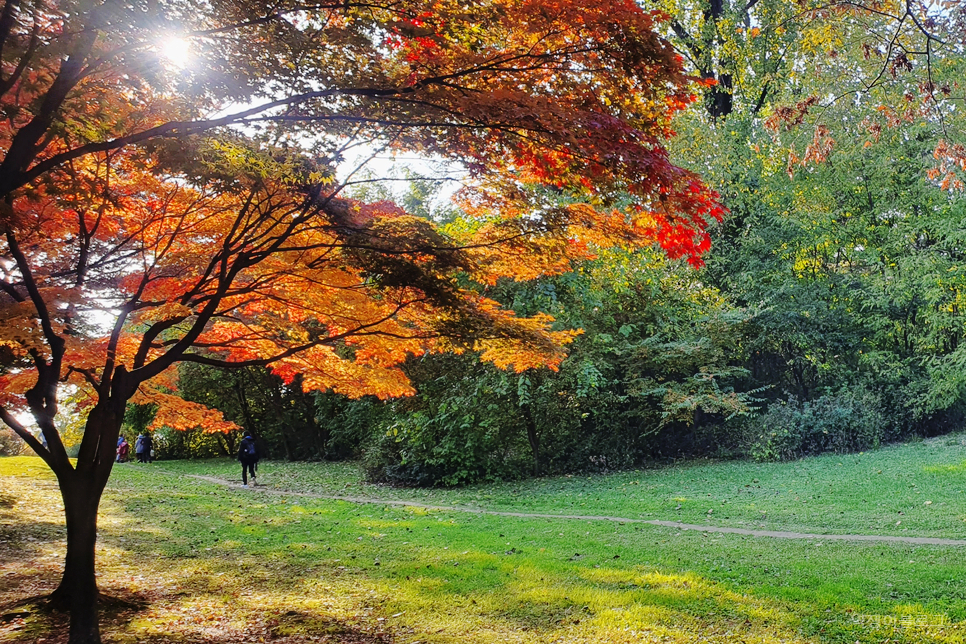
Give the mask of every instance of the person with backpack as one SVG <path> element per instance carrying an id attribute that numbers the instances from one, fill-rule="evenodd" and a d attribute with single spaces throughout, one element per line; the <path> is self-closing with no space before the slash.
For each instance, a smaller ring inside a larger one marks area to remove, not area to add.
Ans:
<path id="1" fill-rule="evenodd" d="M 248 488 L 248 476 L 250 472 L 252 485 L 256 485 L 256 467 L 260 456 L 258 450 L 256 443 L 251 431 L 246 431 L 244 437 L 239 445 L 238 458 L 242 466 L 242 471 L 243 487 Z"/>

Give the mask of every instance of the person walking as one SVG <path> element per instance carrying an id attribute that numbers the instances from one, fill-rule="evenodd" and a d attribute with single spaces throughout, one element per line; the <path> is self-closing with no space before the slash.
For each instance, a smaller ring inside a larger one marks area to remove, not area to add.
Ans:
<path id="1" fill-rule="evenodd" d="M 239 445 L 238 458 L 242 466 L 242 473 L 243 487 L 248 488 L 248 475 L 251 475 L 252 486 L 256 485 L 256 467 L 260 456 L 258 450 L 256 443 L 251 431 L 246 431 L 244 437 Z"/>
<path id="2" fill-rule="evenodd" d="M 151 463 L 151 458 L 152 440 L 150 436 L 147 432 L 143 432 L 137 436 L 135 444 L 135 454 L 139 463 Z"/>

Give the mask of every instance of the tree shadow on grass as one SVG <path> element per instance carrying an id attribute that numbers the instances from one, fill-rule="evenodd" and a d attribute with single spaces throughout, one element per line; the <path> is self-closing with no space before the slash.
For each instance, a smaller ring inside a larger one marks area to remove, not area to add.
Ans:
<path id="1" fill-rule="evenodd" d="M 59 571 L 45 570 L 39 574 L 29 571 L 3 575 L 0 582 L 0 597 L 4 598 L 0 605 L 0 640 L 7 642 L 36 642 L 43 641 L 52 644 L 66 640 L 69 624 L 69 614 L 50 601 L 50 595 L 59 581 Z M 113 593 L 101 592 L 98 598 L 98 607 L 101 623 L 106 624 L 122 625 L 148 606 L 148 602 L 143 598 L 122 588 Z M 41 594 L 23 596 L 20 592 L 41 589 Z"/>
<path id="2" fill-rule="evenodd" d="M 144 601 L 137 609 L 103 610 L 101 620 L 105 643 L 220 644 L 249 642 L 371 644 L 419 640 L 437 642 L 623 642 L 662 641 L 681 644 L 702 640 L 726 643 L 882 642 L 883 638 L 855 627 L 844 613 L 828 614 L 820 598 L 784 600 L 766 587 L 721 583 L 686 568 L 701 556 L 702 536 L 683 535 L 657 547 L 652 542 L 656 532 L 641 533 L 608 525 L 586 525 L 576 529 L 547 521 L 427 513 L 398 508 L 358 507 L 329 502 L 247 496 L 232 491 L 213 494 L 203 487 L 176 492 L 137 488 L 109 500 L 99 542 L 99 563 L 105 592 Z M 16 643 L 57 641 L 64 623 L 27 618 L 34 631 L 0 629 L 0 639 Z M 721 537 L 725 546 L 711 548 L 708 556 L 738 558 L 757 553 L 739 539 Z M 55 584 L 60 563 L 43 561 L 42 576 Z M 15 578 L 0 577 L 0 602 L 14 591 Z M 911 635 L 892 639 L 905 642 L 949 642 L 954 639 L 917 639 Z M 681 556 L 676 567 L 661 551 L 672 550 Z M 802 545 L 788 548 L 785 559 L 803 553 Z M 557 540 L 573 539 L 583 556 Z M 835 637 L 812 635 L 820 629 L 836 629 Z M 32 545 L 20 555 L 44 553 Z"/>
<path id="3" fill-rule="evenodd" d="M 138 625 L 156 605 L 147 602 L 141 597 L 127 593 L 120 596 L 105 596 L 99 608 L 102 637 L 105 643 L 144 644 L 232 644 L 248 642 L 272 642 L 278 644 L 304 644 L 321 641 L 336 644 L 391 644 L 396 641 L 395 633 L 379 624 L 359 624 L 350 619 L 341 619 L 319 612 L 289 610 L 285 612 L 256 616 L 253 612 L 245 624 L 211 623 L 202 616 L 187 613 L 166 629 L 146 629 Z M 67 641 L 69 614 L 48 608 L 46 595 L 14 600 L 0 606 L 0 641 L 12 644 L 63 644 Z M 174 597 L 159 597 L 158 604 L 174 600 L 185 593 L 175 593 Z"/>

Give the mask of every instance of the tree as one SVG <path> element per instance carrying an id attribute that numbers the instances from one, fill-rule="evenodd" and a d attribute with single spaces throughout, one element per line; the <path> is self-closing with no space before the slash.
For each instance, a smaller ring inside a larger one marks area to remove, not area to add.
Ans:
<path id="1" fill-rule="evenodd" d="M 689 0 L 685 2 L 658 2 L 659 6 L 670 14 L 666 33 L 693 70 L 709 81 L 704 90 L 704 112 L 713 121 L 727 120 L 734 113 L 745 117 L 769 114 L 769 107 L 784 103 L 799 103 L 815 90 L 820 105 L 862 95 L 873 96 L 903 74 L 909 78 L 906 87 L 927 98 L 927 103 L 937 116 L 941 102 L 951 91 L 948 61 L 956 55 L 957 37 L 962 34 L 966 8 L 960 0 L 939 3 L 920 0 L 836 0 L 783 2 L 772 0 Z M 817 73 L 825 75 L 826 85 L 815 86 L 806 78 Z M 822 95 L 828 85 L 836 86 L 836 91 Z"/>
<path id="2" fill-rule="evenodd" d="M 158 405 L 157 425 L 226 429 L 230 424 L 200 406 L 171 405 L 176 363 L 269 367 L 288 383 L 300 374 L 304 388 L 389 397 L 412 392 L 399 364 L 410 354 L 472 348 L 498 366 L 517 370 L 559 363 L 571 332 L 552 330 L 546 314 L 521 319 L 467 285 L 466 278 L 489 284 L 502 277 L 524 279 L 566 270 L 571 260 L 592 256 L 594 245 L 661 245 L 668 254 L 698 263 L 707 245 L 706 222 L 722 214 L 713 194 L 691 173 L 672 165 L 664 148 L 670 115 L 692 101 L 689 79 L 671 47 L 654 33 L 657 17 L 627 0 L 490 2 L 277 2 L 216 0 L 203 6 L 181 1 L 4 0 L 0 9 L 0 142 L 0 207 L 3 345 L 12 348 L 0 384 L 0 417 L 46 461 L 58 478 L 64 502 L 69 542 L 63 581 L 52 597 L 70 608 L 70 643 L 98 642 L 94 553 L 97 507 L 112 468 L 115 444 L 128 402 Z M 354 173 L 337 178 L 351 150 L 408 151 L 460 161 L 464 171 L 461 207 L 477 217 L 475 224 L 448 236 L 391 203 L 364 203 L 342 196 Z M 64 387 L 76 387 L 87 399 L 88 415 L 76 465 L 68 459 L 55 419 Z M 559 207 L 520 187 L 524 181 L 582 198 Z M 173 36 L 192 52 L 193 64 L 180 69 L 160 53 Z M 27 409 L 43 432 L 46 448 L 17 419 Z M 612 196 L 624 193 L 619 210 Z"/>
<path id="3" fill-rule="evenodd" d="M 674 456 L 708 448 L 707 428 L 754 410 L 757 392 L 743 391 L 749 375 L 739 365 L 748 358 L 741 352 L 750 334 L 749 313 L 739 310 L 702 282 L 702 273 L 647 248 L 633 252 L 603 251 L 571 273 L 524 283 L 499 282 L 493 289 L 519 313 L 549 311 L 568 326 L 581 328 L 559 370 L 537 369 L 518 374 L 498 370 L 469 356 L 434 356 L 409 361 L 405 367 L 418 395 L 392 402 L 393 411 L 381 420 L 364 460 L 371 479 L 409 485 L 456 485 L 490 480 L 636 466 L 655 456 Z"/>
<path id="4" fill-rule="evenodd" d="M 185 363 L 180 366 L 178 393 L 183 398 L 218 410 L 239 426 L 254 433 L 263 451 L 263 457 L 283 457 L 289 460 L 328 458 L 329 426 L 316 419 L 316 394 L 304 391 L 300 377 L 296 377 L 288 384 L 264 367 L 221 369 L 199 364 Z M 197 437 L 199 449 L 208 450 L 215 449 L 214 454 L 232 456 L 236 454 L 236 440 L 241 437 L 239 431 Z M 186 445 L 179 449 L 166 450 L 167 454 L 179 457 L 190 457 L 199 455 Z M 183 436 L 176 436 L 176 432 L 165 432 L 168 439 L 180 443 Z"/>
<path id="5" fill-rule="evenodd" d="M 856 448 L 913 434 L 935 434 L 961 422 L 965 398 L 960 374 L 959 247 L 964 158 L 961 132 L 963 2 L 797 2 L 698 0 L 662 4 L 671 14 L 668 35 L 694 71 L 719 82 L 705 89 L 705 103 L 680 116 L 672 149 L 719 191 L 731 215 L 713 232 L 715 244 L 700 279 L 718 287 L 731 302 L 757 312 L 744 345 L 747 369 L 769 398 L 784 398 L 749 428 L 749 435 L 775 436 L 776 423 L 783 415 L 796 440 L 815 429 L 814 448 Z M 877 433 L 858 431 L 857 403 L 877 411 L 864 416 Z M 838 425 L 857 436 L 835 436 L 834 415 L 857 421 Z M 808 440 L 787 453 L 801 455 Z"/>

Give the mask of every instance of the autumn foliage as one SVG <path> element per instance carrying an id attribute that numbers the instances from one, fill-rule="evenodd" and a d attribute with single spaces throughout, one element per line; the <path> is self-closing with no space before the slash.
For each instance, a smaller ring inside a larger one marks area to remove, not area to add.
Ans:
<path id="1" fill-rule="evenodd" d="M 474 286 L 557 273 L 601 247 L 660 244 L 669 254 L 696 263 L 708 244 L 706 224 L 722 214 L 715 197 L 695 175 L 672 164 L 664 148 L 671 116 L 694 99 L 679 57 L 654 31 L 661 15 L 644 11 L 632 0 L 570 0 L 299 3 L 215 0 L 201 9 L 192 2 L 3 1 L 0 10 L 0 230 L 0 343 L 3 347 L 0 416 L 49 463 L 62 484 L 68 528 L 68 560 L 59 596 L 72 610 L 71 642 L 97 641 L 93 554 L 97 504 L 113 462 L 113 448 L 128 400 L 159 404 L 158 421 L 173 427 L 228 428 L 220 416 L 176 399 L 172 366 L 181 361 L 228 365 L 267 365 L 288 382 L 298 375 L 305 388 L 388 397 L 412 393 L 400 366 L 407 357 L 437 351 L 477 351 L 483 359 L 512 370 L 558 365 L 573 331 L 555 329 L 549 316 L 518 317 Z M 455 162 L 464 187 L 455 197 L 468 223 L 449 235 L 390 202 L 364 203 L 346 191 L 360 168 L 349 152 L 362 149 L 371 156 L 403 152 Z M 59 397 L 68 384 L 87 401 L 87 424 L 76 465 L 68 460 L 55 423 Z M 44 435 L 46 447 L 17 420 L 29 410 Z M 182 66 L 163 54 L 171 42 L 189 55 Z"/>
<path id="2" fill-rule="evenodd" d="M 24 361 L 51 360 L 50 342 L 63 343 L 57 380 L 102 390 L 119 368 L 136 375 L 131 384 L 154 401 L 174 384 L 146 387 L 177 359 L 269 365 L 287 380 L 301 372 L 306 387 L 393 397 L 411 392 L 398 366 L 407 356 L 434 350 L 471 348 L 501 366 L 519 369 L 559 363 L 568 332 L 550 332 L 545 316 L 523 320 L 455 281 L 460 273 L 486 284 L 502 277 L 527 279 L 562 270 L 600 245 L 660 243 L 670 254 L 696 261 L 709 244 L 703 226 L 721 211 L 697 177 L 671 164 L 660 141 L 671 135 L 667 117 L 692 99 L 676 55 L 652 32 L 654 17 L 631 3 L 489 3 L 466 10 L 442 1 L 415 13 L 396 3 L 385 8 L 319 7 L 329 45 L 353 49 L 352 60 L 325 89 L 299 93 L 225 119 L 196 118 L 215 94 L 201 68 L 186 82 L 156 59 L 151 74 L 130 75 L 135 56 L 154 57 L 145 24 L 134 24 L 121 40 L 64 35 L 77 16 L 42 12 L 18 15 L 22 33 L 7 34 L 27 65 L 8 70 L 2 134 L 7 165 L 37 121 L 50 121 L 26 160 L 7 175 L 4 341 Z M 470 186 L 459 195 L 465 211 L 482 223 L 463 239 L 449 239 L 390 203 L 363 204 L 342 197 L 333 176 L 337 153 L 314 157 L 277 144 L 280 124 L 327 125 L 329 135 L 384 136 L 394 150 L 407 149 L 457 158 L 471 171 Z M 47 57 L 28 27 L 45 35 L 38 41 L 73 45 L 81 69 L 55 111 L 43 112 L 70 67 Z M 32 368 L 14 368 L 2 378 L 8 406 L 36 382 Z M 242 140 L 217 128 L 229 122 L 269 124 L 273 136 Z M 583 204 L 537 203 L 528 184 L 586 197 Z M 215 55 L 237 54 L 238 41 L 199 41 L 199 53 L 210 66 Z M 256 98 L 283 81 L 250 68 L 247 89 Z M 256 41 L 267 28 L 253 20 L 241 25 L 220 14 L 227 30 Z M 275 15 L 263 23 L 305 39 L 295 16 Z M 209 92 L 190 107 L 174 92 L 183 84 Z M 606 204 L 616 189 L 628 196 L 619 211 Z M 323 71 L 314 69 L 295 84 L 306 88 Z M 107 6 L 91 10 L 92 26 Z M 162 143 L 147 149 L 133 144 L 157 140 Z M 103 329 L 106 316 L 114 316 L 113 330 Z"/>

